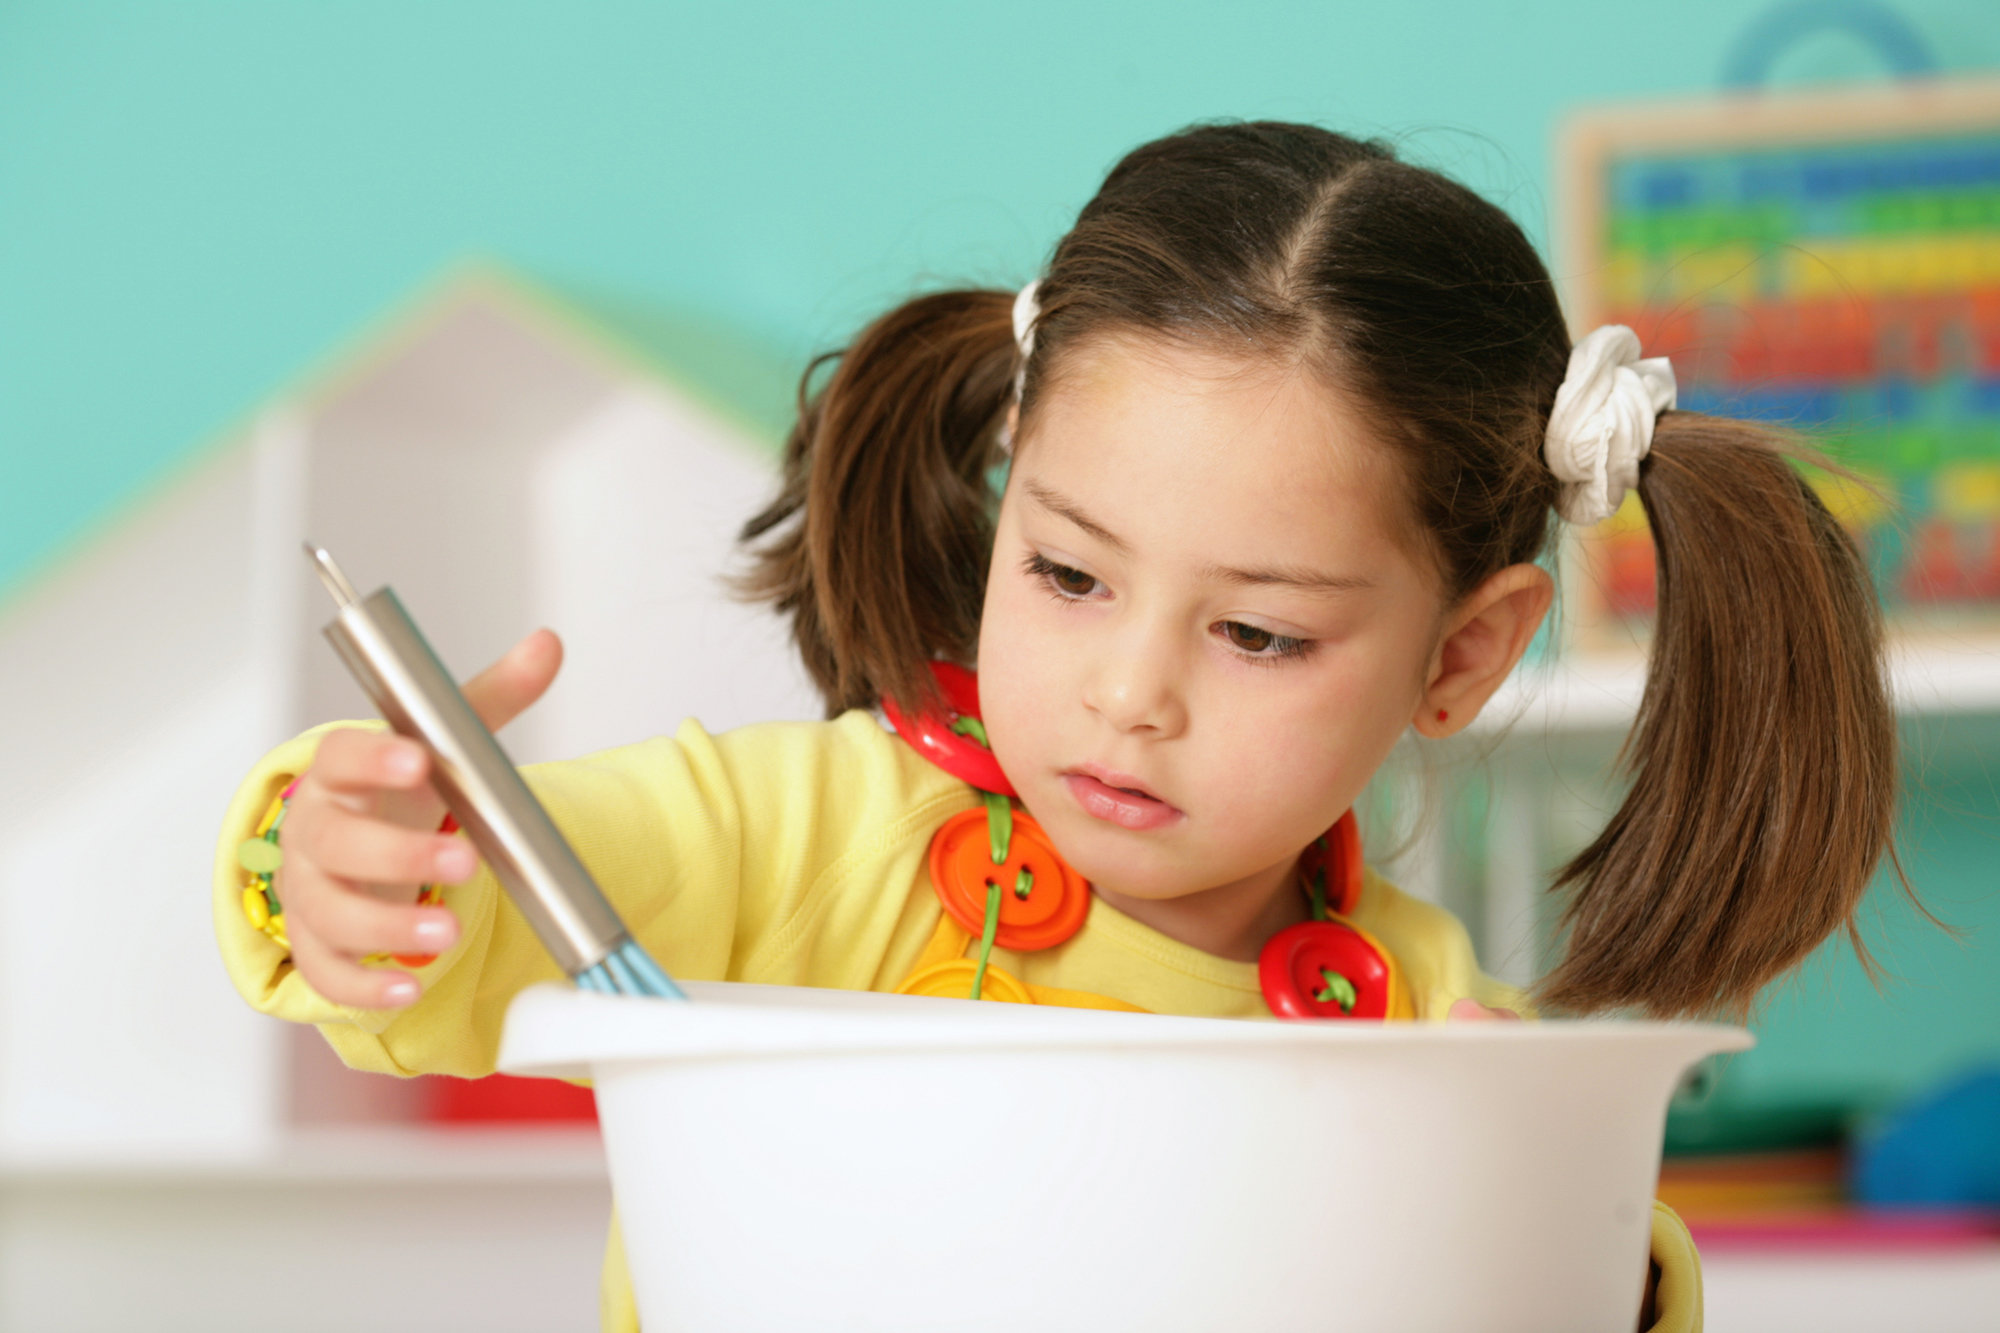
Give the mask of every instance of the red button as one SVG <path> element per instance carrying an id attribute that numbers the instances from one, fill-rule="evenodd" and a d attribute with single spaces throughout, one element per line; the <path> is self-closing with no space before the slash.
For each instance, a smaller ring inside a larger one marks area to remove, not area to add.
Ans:
<path id="1" fill-rule="evenodd" d="M 1361 844 L 1356 817 L 1351 808 L 1319 839 L 1308 845 L 1299 858 L 1299 866 L 1309 885 L 1314 872 L 1324 869 L 1327 875 L 1326 894 L 1328 910 L 1337 915 L 1351 915 L 1357 906 L 1364 875 Z"/>
<path id="2" fill-rule="evenodd" d="M 946 709 L 910 716 L 887 696 L 879 702 L 898 735 L 936 766 L 983 791 L 1012 796 L 1016 794 L 990 749 L 973 739 L 950 730 L 957 718 L 978 718 L 979 710 L 976 676 L 962 668 L 943 662 L 932 662 L 931 669 L 945 700 Z"/>
<path id="3" fill-rule="evenodd" d="M 1279 1017 L 1382 1019 L 1405 1007 L 1395 1002 L 1400 983 L 1391 960 L 1365 933 L 1345 922 L 1305 922 L 1280 931 L 1267 942 L 1259 957 L 1260 985 L 1269 1008 Z"/>
<path id="4" fill-rule="evenodd" d="M 1047 837 L 1031 817 L 1016 810 L 1007 859 L 997 866 L 991 860 L 986 809 L 978 808 L 955 815 L 935 835 L 930 846 L 929 863 L 932 882 L 946 911 L 976 939 L 983 935 L 991 885 L 1001 886 L 999 920 L 995 941 L 997 947 L 1024 953 L 1044 949 L 1063 943 L 1080 929 L 1090 907 L 1089 884 L 1057 855 Z M 1016 888 L 1026 884 L 1025 898 Z"/>

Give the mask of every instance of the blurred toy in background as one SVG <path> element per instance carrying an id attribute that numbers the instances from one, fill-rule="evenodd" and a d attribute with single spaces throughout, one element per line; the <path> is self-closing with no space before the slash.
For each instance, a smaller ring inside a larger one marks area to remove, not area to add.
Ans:
<path id="1" fill-rule="evenodd" d="M 594 1095 L 590 1088 L 558 1080 L 494 1074 L 483 1078 L 430 1077 L 424 1081 L 429 1085 L 423 1107 L 424 1118 L 435 1123 L 466 1126 L 577 1125 L 595 1126 L 597 1117 Z"/>
<path id="2" fill-rule="evenodd" d="M 1850 1178 L 1856 1201 L 1875 1207 L 1964 1208 L 1990 1210 L 2000 1222 L 2000 1063 L 1958 1077 L 1868 1127 L 1857 1137 Z"/>
<path id="3" fill-rule="evenodd" d="M 1670 1115 L 1658 1197 L 1681 1215 L 1703 1251 L 1933 1252 L 2000 1243 L 2000 1065 L 1979 1068 L 1893 1110 L 1872 1115 L 1861 1106 L 1833 1101 L 1739 1103 L 1724 1095 L 1681 1100 Z"/>

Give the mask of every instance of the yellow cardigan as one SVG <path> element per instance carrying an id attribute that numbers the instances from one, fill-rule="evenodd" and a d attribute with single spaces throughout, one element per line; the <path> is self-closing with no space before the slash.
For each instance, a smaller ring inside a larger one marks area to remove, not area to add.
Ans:
<path id="1" fill-rule="evenodd" d="M 891 992 L 911 971 L 942 915 L 924 863 L 931 835 L 949 816 L 978 803 L 974 789 L 929 764 L 862 711 L 825 723 L 769 723 L 710 736 L 691 720 L 678 732 L 572 761 L 527 767 L 523 775 L 645 949 L 676 977 Z M 457 945 L 420 971 L 424 996 L 403 1010 L 371 1011 L 330 1004 L 304 984 L 282 949 L 245 920 L 236 851 L 278 791 L 309 765 L 325 726 L 280 745 L 259 763 L 235 794 L 216 845 L 214 912 L 223 958 L 236 987 L 255 1008 L 283 1019 L 316 1024 L 349 1066 L 388 1074 L 482 1076 L 493 1072 L 505 1006 L 520 988 L 561 975 L 487 869 L 445 893 L 463 928 Z M 1031 986 L 1109 996 L 1157 1013 L 1269 1019 L 1254 964 L 1215 958 L 1156 932 L 1097 900 L 1078 935 L 1056 948 L 1025 954 L 995 949 L 992 962 Z M 1521 1008 L 1520 995 L 1480 972 L 1466 932 L 1448 912 L 1408 896 L 1370 872 L 1353 919 L 1396 957 L 1421 1018 L 1441 1019 L 1457 997 Z M 1663 1211 L 1655 1226 L 1654 1259 L 1662 1265 L 1661 1333 L 1699 1329 L 1699 1267 L 1679 1222 Z M 629 1333 L 637 1323 L 615 1225 L 604 1271 L 604 1329 Z"/>

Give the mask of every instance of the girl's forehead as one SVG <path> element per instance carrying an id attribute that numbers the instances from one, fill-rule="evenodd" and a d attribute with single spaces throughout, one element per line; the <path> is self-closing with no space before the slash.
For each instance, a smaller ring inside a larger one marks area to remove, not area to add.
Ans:
<path id="1" fill-rule="evenodd" d="M 1036 400 L 1033 418 L 1022 424 L 1020 474 L 1086 511 L 1102 525 L 1132 537 L 1221 544 L 1269 558 L 1280 548 L 1294 561 L 1309 552 L 1355 565 L 1405 561 L 1404 487 L 1389 449 L 1375 437 L 1365 416 L 1303 358 L 1249 360 L 1172 342 L 1118 337 L 1073 350 Z"/>

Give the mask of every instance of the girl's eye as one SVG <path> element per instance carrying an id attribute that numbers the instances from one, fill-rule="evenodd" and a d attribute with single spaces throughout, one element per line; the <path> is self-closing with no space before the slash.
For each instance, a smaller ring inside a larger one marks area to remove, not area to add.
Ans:
<path id="1" fill-rule="evenodd" d="M 1249 657 L 1266 660 L 1290 658 L 1297 659 L 1308 655 L 1313 645 L 1312 641 L 1278 634 L 1242 622 L 1224 621 L 1217 626 L 1224 638 L 1233 646 Z"/>
<path id="2" fill-rule="evenodd" d="M 1060 596 L 1066 599 L 1081 599 L 1089 596 L 1101 586 L 1096 578 L 1073 568 L 1050 561 L 1037 552 L 1030 552 L 1025 563 L 1026 570 L 1031 577 L 1039 579 Z"/>
<path id="3" fill-rule="evenodd" d="M 1223 621 L 1214 626 L 1226 641 L 1244 657 L 1260 664 L 1273 665 L 1284 659 L 1302 659 L 1310 655 L 1317 641 L 1281 635 L 1243 622 Z M 1085 600 L 1102 589 L 1102 581 L 1082 571 L 1051 561 L 1038 552 L 1030 551 L 1023 562 L 1024 573 L 1047 588 L 1056 600 L 1065 603 Z"/>

